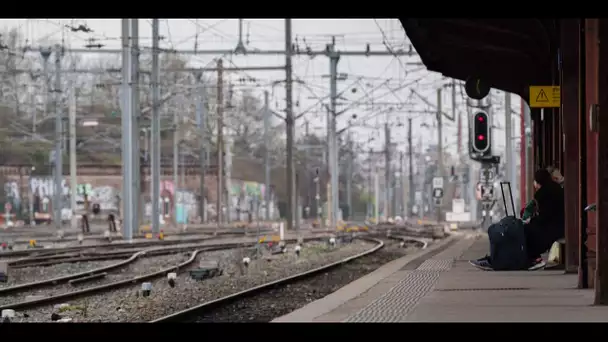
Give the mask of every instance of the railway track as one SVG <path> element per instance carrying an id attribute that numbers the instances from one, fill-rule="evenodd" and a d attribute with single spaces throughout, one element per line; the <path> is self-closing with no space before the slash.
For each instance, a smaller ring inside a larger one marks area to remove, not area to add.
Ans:
<path id="1" fill-rule="evenodd" d="M 220 244 L 212 246 L 195 246 L 179 247 L 182 251 L 189 250 L 189 258 L 178 265 L 165 268 L 157 271 L 123 280 L 105 284 L 85 288 L 46 297 L 29 300 L 8 303 L 0 306 L 0 310 L 10 309 L 17 310 L 30 309 L 46 305 L 101 293 L 136 284 L 148 280 L 164 276 L 170 272 L 178 272 L 182 271 L 191 264 L 200 253 L 231 249 L 251 247 L 258 243 L 255 242 L 237 243 L 232 243 Z M 148 250 L 134 253 L 130 258 L 115 264 L 80 273 L 32 283 L 18 285 L 4 288 L 0 288 L 0 297 L 20 292 L 21 293 L 38 288 L 51 287 L 61 284 L 64 284 L 70 281 L 89 277 L 95 281 L 94 275 L 123 267 L 133 262 L 144 255 L 148 256 L 178 252 L 177 248 L 164 248 L 166 249 Z M 303 239 L 305 241 L 310 241 L 319 239 L 319 237 L 308 237 Z M 286 242 L 296 242 L 296 239 L 291 239 Z"/>
<path id="2" fill-rule="evenodd" d="M 60 247 L 46 248 L 33 248 L 21 250 L 4 251 L 0 252 L 0 259 L 27 256 L 39 256 L 50 255 L 59 253 L 73 252 L 94 249 L 105 249 L 109 248 L 113 249 L 126 248 L 141 248 L 153 246 L 161 246 L 174 245 L 188 243 L 194 243 L 225 238 L 231 235 L 222 235 L 220 236 L 206 236 L 194 238 L 169 240 L 148 240 L 129 243 L 130 242 L 113 242 L 91 245 L 84 245 Z"/>
<path id="3" fill-rule="evenodd" d="M 239 227 L 223 226 L 221 227 L 208 228 L 190 227 L 186 230 L 165 229 L 165 233 L 172 235 L 177 235 L 184 236 L 202 234 L 244 234 L 248 232 L 257 232 L 257 226 L 253 226 L 247 228 Z M 29 239 L 36 238 L 42 241 L 46 239 L 52 240 L 57 237 L 57 231 L 51 230 L 29 229 L 25 229 L 13 230 L 9 231 L 0 229 L 0 237 L 5 238 L 24 238 Z M 85 239 L 103 238 L 103 232 L 107 231 L 107 226 L 100 229 L 97 227 L 92 227 L 92 232 L 83 234 Z M 69 231 L 64 231 L 64 239 L 75 239 L 83 232 L 71 230 Z M 272 227 L 265 225 L 260 225 L 260 231 L 265 232 L 272 231 Z M 137 238 L 144 238 L 146 233 L 137 233 L 132 237 Z"/>
<path id="4" fill-rule="evenodd" d="M 283 287 L 287 285 L 313 276 L 319 274 L 374 253 L 383 248 L 385 244 L 382 240 L 368 237 L 361 237 L 359 238 L 376 243 L 373 247 L 356 255 L 350 256 L 335 262 L 287 277 L 272 281 L 232 294 L 214 300 L 208 301 L 190 308 L 162 317 L 150 321 L 151 323 L 172 322 L 187 322 L 198 321 L 198 319 L 211 311 L 216 310 L 236 302 L 278 287 Z"/>
<path id="5" fill-rule="evenodd" d="M 57 264 L 83 262 L 99 261 L 103 261 L 119 259 L 126 259 L 131 257 L 136 253 L 145 251 L 143 248 L 137 248 L 124 250 L 120 249 L 116 250 L 112 250 L 105 252 L 100 252 L 95 250 L 91 251 L 83 251 L 68 253 L 64 253 L 41 256 L 30 257 L 9 261 L 8 264 L 11 269 L 33 267 L 43 267 Z M 181 246 L 169 247 L 162 249 L 147 250 L 146 256 L 162 255 L 164 253 L 170 253 L 175 250 L 180 250 L 185 247 L 188 248 L 193 244 L 182 244 Z"/>
<path id="6" fill-rule="evenodd" d="M 205 302 L 199 305 L 152 320 L 151 323 L 188 322 L 225 322 L 246 321 L 267 322 L 307 304 L 316 299 L 320 299 L 352 281 L 405 254 L 396 252 L 397 248 L 403 250 L 403 244 L 389 246 L 382 240 L 403 242 L 416 245 L 416 248 L 425 249 L 429 242 L 417 237 L 405 236 L 391 236 L 381 239 L 368 236 L 360 238 L 375 242 L 375 246 L 366 251 L 330 264 L 273 281 L 213 300 Z"/>

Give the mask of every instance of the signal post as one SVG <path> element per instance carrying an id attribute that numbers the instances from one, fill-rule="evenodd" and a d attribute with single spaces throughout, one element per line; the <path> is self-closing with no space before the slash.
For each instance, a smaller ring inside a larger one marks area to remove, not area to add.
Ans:
<path id="1" fill-rule="evenodd" d="M 482 167 L 480 173 L 477 188 L 481 192 L 482 214 L 482 229 L 486 230 L 492 220 L 492 210 L 496 201 L 494 193 L 494 184 L 496 173 L 496 166 L 500 161 L 500 157 L 492 155 L 492 149 L 491 118 L 487 110 L 489 108 L 480 106 L 474 110 L 471 120 L 472 121 L 469 127 L 472 127 L 470 135 L 470 148 L 469 152 L 471 159 L 481 162 Z"/>

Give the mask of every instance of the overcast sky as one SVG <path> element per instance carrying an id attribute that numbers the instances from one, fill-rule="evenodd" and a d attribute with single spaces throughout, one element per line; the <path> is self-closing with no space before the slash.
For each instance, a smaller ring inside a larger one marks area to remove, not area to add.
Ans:
<path id="1" fill-rule="evenodd" d="M 419 112 L 435 110 L 437 87 L 452 81 L 417 64 L 420 60 L 416 55 L 409 57 L 341 57 L 337 72 L 348 74 L 347 80 L 338 83 L 338 92 L 344 91 L 343 103 L 368 98 L 338 118 L 338 129 L 345 127 L 348 117 L 355 113 L 360 118 L 369 118 L 362 124 L 369 127 L 351 128 L 354 139 L 363 142 L 369 142 L 369 146 L 377 150 L 381 149 L 384 137 L 383 130 L 368 126 L 382 126 L 388 119 L 399 151 L 406 151 L 407 118 L 412 117 L 414 141 L 437 141 L 433 114 Z M 369 43 L 372 51 L 388 51 L 387 46 L 392 50 L 409 49 L 409 41 L 398 19 L 293 19 L 293 41 L 302 49 L 322 50 L 334 35 L 337 50 L 364 51 Z M 6 19 L 1 22 L 7 27 L 19 27 L 31 46 L 38 46 L 62 42 L 70 48 L 83 48 L 86 43 L 104 44 L 103 49 L 120 49 L 120 19 Z M 179 50 L 234 49 L 238 41 L 238 19 L 161 19 L 160 23 L 161 47 Z M 294 56 L 294 77 L 306 81 L 306 86 L 295 85 L 293 94 L 295 115 L 318 102 L 318 98 L 329 96 L 329 79 L 323 76 L 329 74 L 329 59 L 323 56 L 314 57 Z M 243 42 L 248 50 L 284 49 L 284 19 L 245 19 L 243 26 Z M 283 71 L 260 71 L 234 74 L 230 76 L 236 83 L 239 78 L 254 77 L 261 86 L 251 85 L 261 99 L 264 89 L 272 93 L 271 106 L 278 113 L 284 109 L 284 91 L 280 87 L 270 88 L 270 82 L 286 78 Z M 234 66 L 279 66 L 285 63 L 285 56 L 250 56 L 224 57 Z M 302 134 L 305 120 L 309 121 L 311 129 L 324 132 L 326 119 L 318 106 L 315 111 L 304 116 L 296 125 L 297 134 Z M 493 98 L 495 115 L 494 124 L 504 127 L 503 93 L 497 92 Z M 140 46 L 151 47 L 151 19 L 140 19 Z M 445 143 L 455 153 L 456 135 L 456 123 L 446 122 L 444 128 Z M 188 57 L 192 67 L 208 66 L 217 56 L 197 55 Z M 451 90 L 445 89 L 442 99 L 444 112 L 452 113 Z M 456 110 L 466 113 L 464 93 L 458 88 Z M 84 23 L 93 33 L 72 33 L 65 25 L 77 26 Z M 500 131 L 494 131 L 494 144 L 500 151 L 504 145 L 504 134 Z M 512 109 L 519 113 L 520 99 L 515 94 L 512 98 Z M 373 115 L 387 109 L 391 105 L 394 110 L 391 114 Z M 411 89 L 429 101 L 429 105 L 416 95 L 412 95 Z M 100 54 L 88 54 L 87 58 L 99 58 Z M 520 135 L 518 126 L 513 135 Z"/>

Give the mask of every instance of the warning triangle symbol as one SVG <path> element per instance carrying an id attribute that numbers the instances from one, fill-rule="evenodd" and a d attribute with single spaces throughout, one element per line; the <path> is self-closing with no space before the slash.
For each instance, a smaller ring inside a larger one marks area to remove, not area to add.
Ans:
<path id="1" fill-rule="evenodd" d="M 536 98 L 536 102 L 549 102 L 549 100 L 544 90 L 542 88 Z"/>

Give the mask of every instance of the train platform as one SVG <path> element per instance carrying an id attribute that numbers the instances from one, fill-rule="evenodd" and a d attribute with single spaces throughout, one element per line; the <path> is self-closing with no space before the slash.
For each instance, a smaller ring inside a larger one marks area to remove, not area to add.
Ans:
<path id="1" fill-rule="evenodd" d="M 471 266 L 468 261 L 485 255 L 488 250 L 488 239 L 479 233 L 460 232 L 415 254 L 398 259 L 357 280 L 329 295 L 287 315 L 277 318 L 274 322 L 512 322 L 608 322 L 608 307 L 592 306 L 594 294 L 592 289 L 577 289 L 577 275 L 566 274 L 562 271 L 541 270 L 533 271 L 503 272 L 482 271 Z"/>

